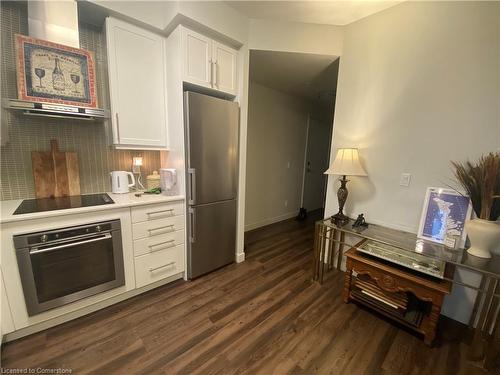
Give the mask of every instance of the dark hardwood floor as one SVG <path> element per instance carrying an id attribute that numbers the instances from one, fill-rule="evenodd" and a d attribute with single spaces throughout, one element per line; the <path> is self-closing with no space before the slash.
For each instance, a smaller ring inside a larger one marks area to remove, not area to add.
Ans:
<path id="1" fill-rule="evenodd" d="M 319 215 L 312 215 L 306 222 L 286 221 L 247 233 L 246 242 L 247 260 L 241 264 L 234 264 L 191 282 L 179 281 L 62 325 L 4 345 L 2 352 L 2 366 L 10 368 L 71 368 L 73 374 L 241 374 L 450 374 L 484 374 L 482 370 L 467 361 L 467 334 L 461 329 L 443 318 L 437 345 L 433 348 L 426 347 L 421 339 L 372 313 L 353 304 L 343 304 L 341 297 L 343 273 L 330 273 L 323 286 L 311 282 L 313 223 Z"/>

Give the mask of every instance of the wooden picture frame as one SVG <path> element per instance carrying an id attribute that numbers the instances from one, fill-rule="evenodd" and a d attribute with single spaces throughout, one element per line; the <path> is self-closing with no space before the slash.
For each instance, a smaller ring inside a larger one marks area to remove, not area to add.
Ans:
<path id="1" fill-rule="evenodd" d="M 24 35 L 16 34 L 16 58 L 18 99 L 35 102 L 52 103 L 94 108 L 97 107 L 97 102 L 95 82 L 95 68 L 93 54 L 89 51 L 29 37 Z"/>

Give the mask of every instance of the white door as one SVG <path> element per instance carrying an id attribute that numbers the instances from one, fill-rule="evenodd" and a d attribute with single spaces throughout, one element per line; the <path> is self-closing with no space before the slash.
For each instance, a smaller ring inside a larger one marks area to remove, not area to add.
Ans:
<path id="1" fill-rule="evenodd" d="M 220 91 L 235 95 L 237 94 L 237 51 L 220 43 L 213 41 L 213 60 L 215 65 L 213 82 L 214 80 L 214 88 Z"/>
<path id="2" fill-rule="evenodd" d="M 163 148 L 167 147 L 166 78 L 164 39 L 158 35 L 113 18 L 107 18 L 106 25 L 112 118 L 114 143 L 118 146 L 124 146 L 128 148 Z"/>
<path id="3" fill-rule="evenodd" d="M 206 87 L 212 88 L 212 40 L 200 34 L 185 28 L 182 28 L 182 43 L 184 51 L 183 76 L 183 81 Z"/>
<path id="4" fill-rule="evenodd" d="M 332 126 L 327 122 L 315 120 L 311 118 L 309 121 L 307 143 L 305 167 L 305 175 L 303 197 L 303 205 L 309 212 L 324 207 L 326 187 L 326 175 L 323 174 L 328 168 L 330 143 L 331 139 L 331 132 Z"/>

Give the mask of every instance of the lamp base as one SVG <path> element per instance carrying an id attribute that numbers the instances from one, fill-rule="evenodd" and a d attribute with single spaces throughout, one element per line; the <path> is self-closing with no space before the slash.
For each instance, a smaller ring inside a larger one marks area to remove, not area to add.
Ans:
<path id="1" fill-rule="evenodd" d="M 335 225 L 342 226 L 348 223 L 350 219 L 349 217 L 345 215 L 341 212 L 340 212 L 336 214 L 332 216 L 331 215 L 331 220 Z"/>
<path id="2" fill-rule="evenodd" d="M 331 217 L 331 221 L 335 224 L 339 226 L 343 226 L 349 222 L 349 217 L 343 214 L 343 209 L 348 195 L 348 191 L 346 185 L 348 181 L 345 175 L 339 180 L 341 184 L 338 190 L 337 194 L 339 205 L 339 212 Z"/>

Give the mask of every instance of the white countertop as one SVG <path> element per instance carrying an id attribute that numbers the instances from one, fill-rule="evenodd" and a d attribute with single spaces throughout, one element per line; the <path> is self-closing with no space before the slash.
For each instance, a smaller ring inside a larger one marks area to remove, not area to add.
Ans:
<path id="1" fill-rule="evenodd" d="M 181 195 L 173 196 L 168 196 L 161 194 L 143 194 L 139 197 L 135 197 L 135 193 L 119 194 L 107 193 L 115 203 L 102 205 L 76 208 L 40 212 L 15 215 L 13 213 L 21 203 L 23 199 L 0 201 L 0 223 L 4 223 L 51 217 L 76 214 L 81 213 L 115 209 L 127 207 L 155 204 L 174 201 L 183 200 L 185 197 Z"/>

